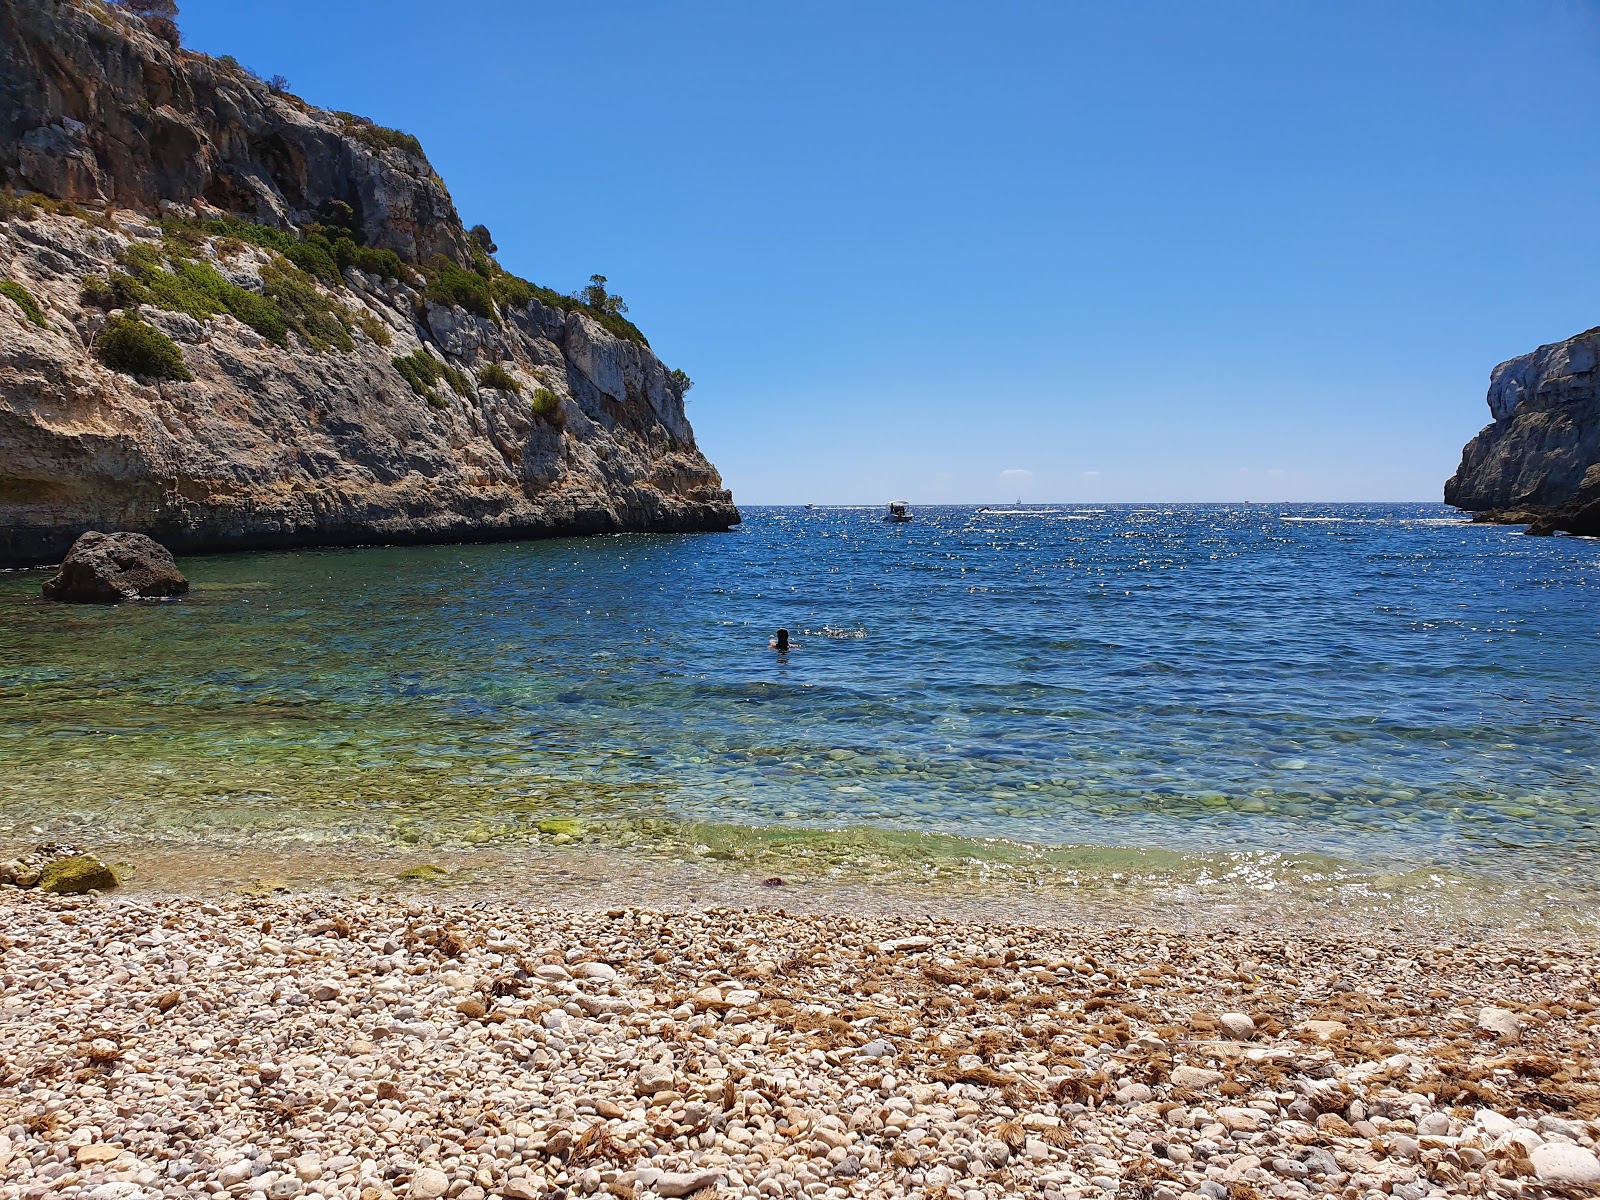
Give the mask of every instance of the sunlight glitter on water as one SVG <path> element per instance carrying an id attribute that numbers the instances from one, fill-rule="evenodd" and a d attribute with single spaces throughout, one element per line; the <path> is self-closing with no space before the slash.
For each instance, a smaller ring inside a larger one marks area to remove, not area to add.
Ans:
<path id="1" fill-rule="evenodd" d="M 885 526 L 877 509 L 753 509 L 735 534 L 213 557 L 183 563 L 198 589 L 182 604 L 99 610 L 48 606 L 37 600 L 38 574 L 0 575 L 0 839 L 89 834 L 237 845 L 309 840 L 382 847 L 548 844 L 540 823 L 574 820 L 587 842 L 754 864 L 798 858 L 819 871 L 961 879 L 1105 873 L 1127 851 L 1163 859 L 1152 871 L 1187 871 L 1245 848 L 1416 883 L 1430 872 L 1513 887 L 1594 878 L 1600 851 L 1593 715 L 1600 664 L 1592 542 L 1517 538 L 1427 505 L 1280 508 L 1152 507 L 1007 513 L 920 507 L 912 525 Z M 1262 891 L 1301 886 L 1294 871 L 1264 865 L 1219 876 Z M 777 626 L 806 631 L 786 656 L 766 649 Z"/>

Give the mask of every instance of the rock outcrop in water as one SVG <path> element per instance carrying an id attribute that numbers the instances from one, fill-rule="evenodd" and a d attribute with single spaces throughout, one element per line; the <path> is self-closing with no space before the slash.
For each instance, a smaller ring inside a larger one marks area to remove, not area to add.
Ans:
<path id="1" fill-rule="evenodd" d="M 686 377 L 668 370 L 616 308 L 583 303 L 514 278 L 494 263 L 485 231 L 469 233 L 415 140 L 353 116 L 314 109 L 227 61 L 171 49 L 128 13 L 95 0 L 0 0 L 0 179 L 25 196 L 0 198 L 0 565 L 57 561 L 86 528 L 144 531 L 179 552 L 375 542 L 480 540 L 597 532 L 725 529 L 740 518 L 716 471 L 700 452 L 682 406 Z"/>
<path id="2" fill-rule="evenodd" d="M 1600 331 L 1595 329 L 1498 365 L 1491 374 L 1488 401 L 1493 421 L 1465 447 L 1461 465 L 1445 487 L 1445 502 L 1489 520 L 1531 524 L 1530 532 L 1600 533 L 1600 480 L 1593 472 L 1600 459 Z"/>
<path id="3" fill-rule="evenodd" d="M 90 530 L 81 536 L 72 546 L 58 573 L 42 586 L 44 598 L 61 602 L 113 604 L 126 601 L 180 596 L 189 590 L 189 582 L 179 571 L 171 553 L 153 539 L 138 533 L 106 534 Z"/>

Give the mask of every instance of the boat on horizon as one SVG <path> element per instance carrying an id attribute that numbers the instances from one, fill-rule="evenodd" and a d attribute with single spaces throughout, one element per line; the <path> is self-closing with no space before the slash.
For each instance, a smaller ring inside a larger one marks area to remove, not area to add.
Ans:
<path id="1" fill-rule="evenodd" d="M 889 523 L 909 523 L 913 518 L 908 502 L 902 501 L 891 501 L 888 506 L 888 510 L 883 520 Z"/>

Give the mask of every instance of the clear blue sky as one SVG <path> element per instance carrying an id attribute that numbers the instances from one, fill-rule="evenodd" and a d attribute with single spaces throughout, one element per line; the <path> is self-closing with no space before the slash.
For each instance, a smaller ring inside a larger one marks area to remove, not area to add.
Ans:
<path id="1" fill-rule="evenodd" d="M 702 444 L 742 503 L 1033 500 L 1436 499 L 1466 440 L 1489 419 L 1482 395 L 1495 362 L 1600 323 L 1600 159 L 1592 144 L 1600 98 L 1600 7 L 1580 0 L 925 2 L 534 3 L 527 0 L 180 0 L 188 43 L 288 79 L 309 102 L 362 113 L 419 135 L 467 221 L 491 226 L 508 269 L 566 291 L 603 272 L 664 358 L 695 377 L 690 412 Z"/>

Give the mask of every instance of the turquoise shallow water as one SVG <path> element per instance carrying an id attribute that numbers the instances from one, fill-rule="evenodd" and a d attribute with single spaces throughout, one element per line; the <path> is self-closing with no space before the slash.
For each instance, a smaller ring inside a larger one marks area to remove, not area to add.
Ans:
<path id="1" fill-rule="evenodd" d="M 792 852 L 847 871 L 930 861 L 1118 863 L 1116 848 L 1199 856 L 1261 851 L 1393 871 L 1588 887 L 1600 866 L 1596 723 L 1600 697 L 1600 544 L 1469 524 L 1440 506 L 1062 507 L 1005 512 L 923 508 L 910 526 L 886 526 L 875 509 L 754 509 L 732 534 L 207 557 L 182 562 L 197 590 L 182 603 L 80 609 L 38 601 L 39 573 L 0 573 L 0 837 L 22 840 L 44 833 L 190 840 L 198 846 L 284 841 L 453 846 L 520 844 L 575 831 L 581 840 L 778 861 Z M 784 657 L 767 650 L 767 635 L 781 623 L 799 643 Z"/>

